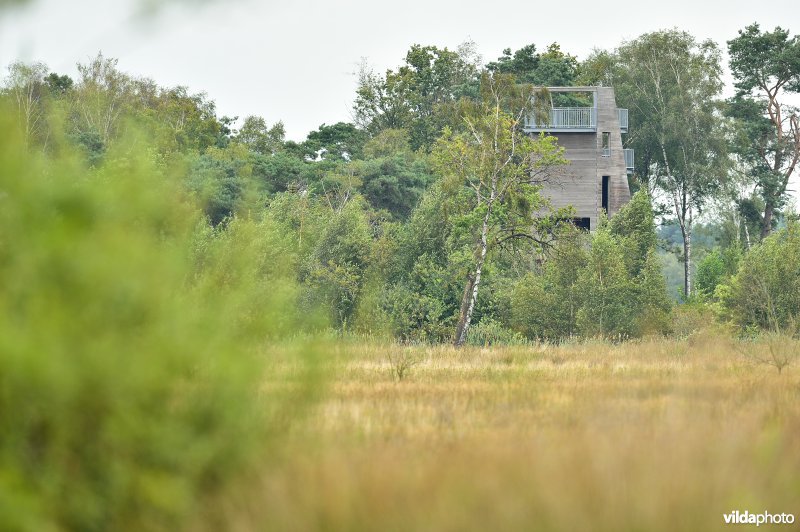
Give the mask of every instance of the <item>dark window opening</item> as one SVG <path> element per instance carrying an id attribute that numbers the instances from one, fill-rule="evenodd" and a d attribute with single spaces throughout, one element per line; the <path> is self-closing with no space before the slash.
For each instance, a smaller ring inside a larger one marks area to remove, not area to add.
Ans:
<path id="1" fill-rule="evenodd" d="M 572 221 L 573 225 L 578 228 L 589 231 L 590 229 L 590 218 L 586 217 L 580 218 L 573 218 Z"/>
<path id="2" fill-rule="evenodd" d="M 602 200 L 601 205 L 604 210 L 608 213 L 609 209 L 609 186 L 610 176 L 602 176 Z"/>
<path id="3" fill-rule="evenodd" d="M 610 156 L 610 132 L 602 132 L 602 142 L 603 156 L 607 157 Z"/>

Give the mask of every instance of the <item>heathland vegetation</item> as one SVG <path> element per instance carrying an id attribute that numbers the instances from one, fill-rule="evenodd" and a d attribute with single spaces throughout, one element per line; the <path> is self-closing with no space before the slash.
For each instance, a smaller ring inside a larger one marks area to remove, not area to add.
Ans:
<path id="1" fill-rule="evenodd" d="M 414 45 L 398 68 L 382 73 L 361 69 L 351 123 L 323 124 L 302 142 L 286 140 L 283 124 L 258 117 L 219 117 L 210 97 L 129 74 L 103 54 L 79 66 L 77 78 L 49 71 L 45 63 L 10 64 L 0 95 L 0 528 L 9 530 L 352 529 L 606 529 L 708 529 L 733 509 L 792 511 L 799 492 L 800 383 L 791 368 L 800 356 L 800 223 L 792 208 L 789 184 L 800 161 L 800 117 L 786 100 L 800 91 L 800 39 L 779 28 L 768 32 L 752 24 L 727 43 L 737 94 L 722 100 L 720 47 L 675 30 L 650 33 L 580 61 L 553 43 L 543 52 L 530 45 L 483 64 L 469 44 L 456 49 Z M 590 234 L 572 227 L 570 210 L 552 211 L 539 191 L 567 163 L 554 137 L 521 134 L 534 86 L 590 85 L 613 84 L 619 105 L 630 109 L 630 145 L 637 153 L 632 202 Z M 682 262 L 681 292 L 671 294 L 664 273 L 669 260 Z"/>

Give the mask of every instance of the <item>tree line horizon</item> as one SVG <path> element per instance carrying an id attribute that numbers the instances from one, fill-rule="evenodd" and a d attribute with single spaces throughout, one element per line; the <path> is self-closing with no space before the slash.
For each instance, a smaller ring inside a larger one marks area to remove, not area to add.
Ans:
<path id="1" fill-rule="evenodd" d="M 720 319 L 746 329 L 785 324 L 794 319 L 789 300 L 778 313 L 782 289 L 765 281 L 776 272 L 757 272 L 746 282 L 744 269 L 759 248 L 796 244 L 796 217 L 791 210 L 789 184 L 800 158 L 798 112 L 787 101 L 800 91 L 800 39 L 780 27 L 768 32 L 753 23 L 727 42 L 736 95 L 724 100 L 720 46 L 676 29 L 647 33 L 612 50 L 595 50 L 582 62 L 555 43 L 540 52 L 533 43 L 483 64 L 471 42 L 454 49 L 412 44 L 402 64 L 381 74 L 362 64 L 353 105 L 353 121 L 321 126 L 300 142 L 286 140 L 284 124 L 248 115 L 236 129 L 237 118 L 217 116 L 214 100 L 181 87 L 167 88 L 119 70 L 118 61 L 101 55 L 78 67 L 77 79 L 50 71 L 44 63 L 12 63 L 1 96 L 14 115 L 24 147 L 47 158 L 78 157 L 91 175 L 109 171 L 126 150 L 145 150 L 201 210 L 213 238 L 222 238 L 233 224 L 270 220 L 295 242 L 285 259 L 300 287 L 297 308 L 324 309 L 325 323 L 337 330 L 386 334 L 404 341 L 467 342 L 557 340 L 578 336 L 632 337 L 674 332 L 673 304 L 664 283 L 664 253 L 672 253 L 683 266 L 682 301 L 700 305 Z M 637 152 L 630 205 L 590 235 L 572 229 L 569 210 L 551 210 L 540 189 L 568 164 L 553 136 L 525 136 L 520 128 L 526 114 L 543 112 L 530 106 L 535 87 L 612 85 L 619 106 L 629 108 L 630 131 L 624 144 Z M 694 239 L 701 214 L 712 221 L 701 225 L 700 263 Z M 655 218 L 663 218 L 674 231 L 668 231 L 656 228 Z M 763 295 L 757 305 L 744 297 L 754 290 Z"/>

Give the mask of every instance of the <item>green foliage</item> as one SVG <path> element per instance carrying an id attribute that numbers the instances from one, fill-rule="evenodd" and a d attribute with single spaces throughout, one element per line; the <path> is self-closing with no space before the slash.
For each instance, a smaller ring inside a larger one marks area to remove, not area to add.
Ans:
<path id="1" fill-rule="evenodd" d="M 345 328 L 355 313 L 365 281 L 365 273 L 369 263 L 372 240 L 371 230 L 363 204 L 363 200 L 358 198 L 348 203 L 339 211 L 332 214 L 328 219 L 309 261 L 303 265 L 299 278 L 306 283 L 308 288 L 303 306 L 309 313 L 318 308 L 330 308 L 332 312 L 331 321 L 336 326 Z"/>
<path id="2" fill-rule="evenodd" d="M 282 122 L 270 126 L 260 117 L 248 116 L 236 132 L 233 118 L 217 117 L 213 100 L 180 87 L 168 89 L 120 71 L 116 61 L 99 55 L 80 67 L 77 81 L 49 72 L 43 64 L 17 65 L 3 95 L 31 94 L 29 144 L 51 154 L 81 154 L 99 176 L 145 147 L 155 175 L 172 178 L 177 199 L 199 207 L 207 222 L 193 223 L 196 275 L 203 275 L 211 292 L 227 285 L 239 257 L 251 264 L 246 276 L 259 278 L 271 288 L 275 270 L 295 288 L 283 295 L 310 316 L 315 327 L 325 323 L 337 328 L 386 332 L 405 340 L 446 341 L 462 312 L 465 283 L 481 262 L 480 291 L 471 303 L 473 320 L 489 331 L 496 326 L 532 337 L 559 339 L 579 334 L 578 311 L 587 308 L 582 324 L 591 334 L 589 303 L 578 280 L 590 260 L 585 236 L 564 234 L 549 259 L 535 266 L 541 250 L 556 230 L 555 219 L 538 217 L 547 207 L 537 187 L 564 160 L 555 138 L 523 136 L 519 126 L 530 105 L 531 89 L 516 82 L 572 85 L 578 72 L 577 61 L 554 44 L 541 54 L 531 46 L 499 59 L 481 79 L 473 48 L 466 46 L 455 51 L 414 45 L 400 68 L 377 77 L 364 70 L 356 104 L 358 124 L 323 125 L 303 142 L 285 142 Z M 653 327 L 644 325 L 645 308 L 664 309 L 658 290 L 660 277 L 649 253 L 652 243 L 652 210 L 646 197 L 639 195 L 610 223 L 611 248 L 598 241 L 594 263 L 609 265 L 622 261 L 625 279 L 640 320 L 626 326 L 631 335 Z M 132 131 L 145 131 L 148 141 L 130 141 Z M 256 307 L 229 311 L 256 316 Z M 257 307 L 261 289 L 252 296 Z"/>
<path id="3" fill-rule="evenodd" d="M 166 89 L 156 88 L 153 83 L 146 80 L 138 85 L 146 87 L 150 95 L 138 98 L 138 104 L 145 107 L 131 110 L 140 127 L 154 130 L 158 150 L 163 153 L 180 153 L 203 152 L 210 147 L 224 144 L 222 138 L 225 134 L 225 127 L 222 121 L 217 119 L 215 104 L 203 94 L 190 94 L 185 87 Z"/>
<path id="4" fill-rule="evenodd" d="M 441 183 L 437 182 L 430 186 L 407 222 L 401 225 L 395 224 L 388 225 L 375 246 L 376 258 L 371 267 L 382 280 L 383 287 L 379 299 L 380 311 L 387 315 L 391 331 L 395 336 L 405 340 L 444 341 L 451 333 L 451 328 L 459 303 L 458 299 L 464 267 L 462 255 L 457 252 L 464 245 L 454 233 L 450 215 L 457 208 L 450 196 L 442 192 Z"/>
<path id="5" fill-rule="evenodd" d="M 283 234 L 290 238 L 293 244 L 293 252 L 284 257 L 284 262 L 292 265 L 292 270 L 297 272 L 301 263 L 309 260 L 315 249 L 332 213 L 329 207 L 317 198 L 311 197 L 306 193 L 287 193 L 279 193 L 272 199 L 263 214 L 273 222 Z"/>
<path id="6" fill-rule="evenodd" d="M 717 249 L 710 253 L 706 254 L 702 261 L 697 265 L 696 280 L 696 288 L 699 293 L 705 296 L 713 294 L 716 287 L 724 278 L 726 270 L 722 255 Z"/>
<path id="7" fill-rule="evenodd" d="M 642 273 L 650 251 L 655 249 L 657 241 L 652 204 L 646 191 L 640 190 L 633 195 L 630 202 L 610 220 L 609 230 L 620 242 L 624 256 L 626 268 L 631 276 L 636 276 Z"/>
<path id="8" fill-rule="evenodd" d="M 17 114 L 18 120 L 12 125 L 18 129 L 26 147 L 41 143 L 47 136 L 46 107 L 45 103 L 48 92 L 48 86 L 45 81 L 47 66 L 40 62 L 29 64 L 14 62 L 8 68 L 8 76 L 5 81 L 5 92 L 16 107 L 13 111 Z M 9 111 L 13 110 L 9 105 Z"/>
<path id="9" fill-rule="evenodd" d="M 585 60 L 580 63 L 578 79 L 576 81 L 576 85 L 586 86 L 603 85 L 610 86 L 614 85 L 613 80 L 617 59 L 613 53 L 605 50 L 594 49 Z"/>
<path id="10" fill-rule="evenodd" d="M 212 225 L 216 226 L 232 216 L 240 208 L 250 182 L 249 178 L 252 174 L 252 170 L 245 152 L 239 150 L 234 146 L 223 149 L 210 148 L 207 153 L 198 157 L 191 166 L 187 183 L 189 188 L 195 195 Z"/>
<path id="11" fill-rule="evenodd" d="M 739 31 L 739 36 L 728 43 L 731 70 L 736 80 L 735 85 L 737 89 L 746 93 L 756 89 L 782 82 L 788 91 L 800 92 L 800 36 L 790 37 L 788 30 L 777 27 L 771 32 L 761 32 L 758 24 L 754 23 Z"/>
<path id="12" fill-rule="evenodd" d="M 531 102 L 531 90 L 516 84 L 512 75 L 486 73 L 481 78 L 481 103 L 464 106 L 464 122 L 467 130 L 458 134 L 446 128 L 432 150 L 433 165 L 443 177 L 443 190 L 458 198 L 459 213 L 453 218 L 455 233 L 466 242 L 459 251 L 465 256 L 464 287 L 454 339 L 457 346 L 463 344 L 474 313 L 487 254 L 521 242 L 538 243 L 541 228 L 535 214 L 547 206 L 541 195 L 539 183 L 547 182 L 560 166 L 567 163 L 554 137 L 546 136 L 532 137 L 524 134 L 520 127 Z"/>
<path id="13" fill-rule="evenodd" d="M 44 80 L 52 94 L 58 97 L 62 97 L 71 91 L 74 86 L 74 81 L 67 75 L 59 75 L 54 72 L 50 72 Z"/>
<path id="14" fill-rule="evenodd" d="M 686 339 L 698 334 L 707 329 L 715 323 L 715 316 L 711 307 L 699 302 L 688 302 L 676 306 L 673 310 L 671 332 L 674 337 L 680 339 Z"/>
<path id="15" fill-rule="evenodd" d="M 443 301 L 426 293 L 428 287 L 424 287 L 422 293 L 405 284 L 387 286 L 380 304 L 390 321 L 392 335 L 403 341 L 415 341 L 442 342 L 447 340 L 451 333 L 452 315 L 449 320 L 447 314 L 452 314 L 452 306 L 449 310 Z"/>
<path id="16" fill-rule="evenodd" d="M 469 345 L 486 347 L 496 345 L 517 345 L 524 344 L 526 340 L 521 334 L 512 331 L 506 328 L 499 322 L 490 318 L 483 318 L 468 331 L 466 343 Z"/>
<path id="17" fill-rule="evenodd" d="M 282 122 L 278 122 L 270 128 L 262 117 L 252 116 L 246 117 L 235 138 L 235 141 L 243 143 L 254 152 L 264 155 L 272 155 L 278 152 L 282 151 L 285 138 L 285 128 Z"/>
<path id="18" fill-rule="evenodd" d="M 530 273 L 519 280 L 512 293 L 512 327 L 527 337 L 560 340 L 578 335 L 620 338 L 667 333 L 671 327 L 671 303 L 667 295 L 661 264 L 655 249 L 656 238 L 652 210 L 648 197 L 641 191 L 610 222 L 606 222 L 590 237 L 588 250 L 585 233 L 563 230 L 539 274 Z"/>
<path id="19" fill-rule="evenodd" d="M 777 155 L 782 158 L 786 155 L 788 146 L 778 144 L 775 134 L 775 129 L 768 116 L 763 113 L 768 104 L 761 99 L 757 100 L 745 94 L 738 94 L 726 101 L 725 114 L 732 119 L 731 150 L 739 156 L 746 169 L 748 180 L 759 184 L 760 195 L 768 198 L 779 207 L 785 199 L 774 196 L 782 179 L 782 175 L 773 171 L 773 166 L 769 161 Z M 761 226 L 758 232 L 754 232 L 754 236 L 760 233 Z M 755 213 L 757 217 L 761 213 Z M 769 153 L 769 158 L 765 157 Z"/>
<path id="20" fill-rule="evenodd" d="M 800 115 L 786 101 L 788 95 L 800 93 L 800 36 L 790 36 L 788 31 L 777 26 L 772 32 L 763 32 L 755 22 L 739 32 L 739 36 L 728 42 L 730 65 L 738 92 L 729 102 L 727 114 L 735 120 L 737 134 L 733 139 L 732 148 L 739 155 L 747 173 L 763 203 L 760 237 L 768 235 L 774 227 L 773 218 L 775 211 L 784 206 L 788 198 L 788 184 L 795 170 L 800 151 Z"/>
<path id="21" fill-rule="evenodd" d="M 738 326 L 778 330 L 786 327 L 797 320 L 800 309 L 800 225 L 795 220 L 786 228 L 776 232 L 751 249 L 741 260 L 738 272 L 730 281 L 730 290 L 723 290 L 723 306 Z"/>
<path id="22" fill-rule="evenodd" d="M 641 271 L 634 280 L 635 301 L 637 308 L 636 324 L 637 335 L 658 334 L 665 334 L 671 331 L 671 313 L 673 306 L 668 294 L 661 261 L 654 248 L 650 248 L 647 252 L 645 263 Z"/>
<path id="23" fill-rule="evenodd" d="M 269 226 L 237 221 L 225 233 L 208 227 L 175 176 L 154 165 L 144 151 L 110 149 L 103 164 L 91 171 L 73 158 L 46 159 L 26 152 L 7 112 L 0 112 L 0 369 L 0 528 L 7 530 L 180 530 L 195 522 L 205 506 L 231 490 L 250 465 L 264 456 L 267 431 L 273 419 L 263 411 L 266 404 L 278 411 L 290 407 L 257 394 L 268 339 L 287 335 L 300 324 L 292 310 L 295 287 L 278 260 L 284 237 Z M 130 137 L 119 145 L 134 145 L 143 140 Z"/>
<path id="24" fill-rule="evenodd" d="M 675 29 L 644 34 L 632 41 L 624 43 L 615 53 L 615 63 L 611 71 L 618 102 L 628 107 L 630 112 L 630 127 L 638 133 L 628 143 L 636 150 L 637 158 L 636 175 L 645 182 L 662 179 L 661 185 L 669 192 L 686 190 L 687 198 L 699 206 L 717 181 L 713 178 L 724 169 L 723 158 L 725 153 L 723 137 L 716 132 L 719 117 L 715 112 L 718 106 L 714 100 L 722 89 L 720 55 L 717 45 L 711 41 L 698 42 L 689 34 Z M 673 181 L 662 181 L 667 176 Z"/>
<path id="25" fill-rule="evenodd" d="M 209 299 L 220 298 L 215 311 L 226 316 L 237 335 L 245 338 L 276 339 L 311 326 L 318 327 L 327 323 L 323 307 L 306 310 L 301 320 L 295 309 L 301 294 L 301 288 L 294 278 L 297 270 L 298 258 L 293 234 L 285 232 L 273 218 L 266 216 L 259 220 L 243 216 L 233 218 L 223 227 L 212 227 L 203 221 L 197 224 L 191 240 L 192 273 L 195 289 Z"/>
<path id="26" fill-rule="evenodd" d="M 408 131 L 411 148 L 428 150 L 446 125 L 455 126 L 459 123 L 456 103 L 463 97 L 477 97 L 478 71 L 471 45 L 463 46 L 457 51 L 428 46 L 413 45 L 406 55 L 404 64 L 395 71 L 388 69 L 384 77 L 362 66 L 354 109 L 357 124 L 374 136 L 387 129 L 404 129 Z"/>
<path id="27" fill-rule="evenodd" d="M 356 159 L 361 157 L 364 144 L 367 138 L 365 132 L 348 123 L 340 122 L 330 126 L 323 124 L 317 130 L 309 133 L 306 140 L 303 144 L 306 150 L 306 155 L 313 159 L 319 157 L 326 160 L 338 161 Z"/>
<path id="28" fill-rule="evenodd" d="M 545 265 L 542 275 L 530 273 L 518 281 L 512 295 L 512 324 L 514 329 L 531 338 L 555 340 L 572 337 L 578 335 L 577 315 L 583 301 L 578 282 L 579 273 L 585 268 L 588 260 L 585 235 L 581 232 L 565 230 L 559 237 L 557 243 Z"/>
<path id="29" fill-rule="evenodd" d="M 609 230 L 619 243 L 627 273 L 634 286 L 634 300 L 637 307 L 636 324 L 636 334 L 663 333 L 669 331 L 671 303 L 668 296 L 661 262 L 656 252 L 657 235 L 655 230 L 654 215 L 650 199 L 646 191 L 640 190 L 633 195 L 630 202 L 621 209 L 609 222 Z"/>
<path id="30" fill-rule="evenodd" d="M 720 190 L 728 175 L 730 161 L 717 99 L 723 86 L 721 78 L 720 52 L 716 44 L 709 40 L 699 42 L 691 35 L 676 29 L 648 33 L 622 45 L 615 53 L 616 63 L 611 70 L 618 102 L 630 109 L 630 126 L 636 132 L 627 143 L 637 151 L 636 176 L 648 190 L 662 189 L 666 199 L 660 210 L 671 210 L 681 229 L 684 264 L 684 294 L 692 296 L 692 238 L 694 217 Z"/>
<path id="31" fill-rule="evenodd" d="M 495 61 L 487 64 L 487 70 L 495 72 L 513 74 L 519 83 L 527 83 L 539 86 L 569 86 L 574 85 L 578 71 L 578 62 L 576 57 L 562 52 L 559 43 L 552 43 L 544 53 L 537 53 L 535 45 L 530 44 L 512 53 L 510 48 L 505 49 L 502 56 Z"/>
<path id="32" fill-rule="evenodd" d="M 731 276 L 735 274 L 738 268 L 742 255 L 741 250 L 737 247 L 730 247 L 728 248 L 716 249 L 706 254 L 697 266 L 696 279 L 696 287 L 698 292 L 707 298 L 713 297 L 717 286 L 723 283 L 727 283 Z"/>
<path id="33" fill-rule="evenodd" d="M 203 152 L 207 147 L 227 144 L 226 118 L 217 120 L 214 103 L 201 94 L 189 94 L 185 87 L 160 88 L 151 80 L 133 77 L 119 70 L 117 60 L 98 55 L 87 63 L 78 65 L 79 77 L 76 82 L 67 76 L 48 72 L 47 66 L 42 63 L 25 64 L 16 62 L 10 67 L 5 89 L 11 96 L 20 120 L 19 124 L 28 145 L 51 151 L 67 138 L 84 149 L 91 166 L 101 162 L 103 152 L 131 127 L 136 131 L 148 131 L 148 147 L 163 155 Z"/>
<path id="34" fill-rule="evenodd" d="M 515 85 L 512 77 L 501 75 L 482 77 L 482 93 L 484 100 L 481 104 L 465 106 L 464 119 L 470 131 L 459 133 L 446 129 L 434 147 L 432 154 L 433 165 L 443 177 L 442 191 L 459 199 L 454 203 L 460 214 L 454 222 L 457 227 L 468 231 L 473 240 L 479 240 L 482 220 L 488 216 L 487 223 L 492 229 L 488 241 L 490 246 L 505 240 L 528 236 L 534 223 L 533 213 L 544 206 L 537 183 L 544 182 L 566 162 L 555 138 L 547 136 L 531 137 L 518 131 L 522 116 L 529 105 L 530 91 Z"/>
<path id="35" fill-rule="evenodd" d="M 634 286 L 626 271 L 621 248 L 619 244 L 606 228 L 600 228 L 593 235 L 591 249 L 588 255 L 586 267 L 580 271 L 576 285 L 583 301 L 577 315 L 577 326 L 582 335 L 590 337 L 630 337 L 636 334 L 635 323 Z"/>
<path id="36" fill-rule="evenodd" d="M 432 173 L 424 160 L 399 154 L 395 156 L 356 162 L 355 171 L 361 182 L 360 190 L 375 211 L 387 211 L 393 219 L 407 219 L 429 183 L 433 181 Z"/>
<path id="37" fill-rule="evenodd" d="M 731 191 L 727 196 L 728 204 L 721 207 L 719 214 L 719 244 L 726 248 L 734 248 L 746 249 L 754 242 L 760 240 L 760 234 L 763 227 L 763 215 L 765 205 L 763 201 L 756 193 L 752 192 L 748 195 L 742 194 L 733 186 Z M 743 188 L 748 187 L 749 177 L 739 174 L 739 182 Z M 777 220 L 773 219 L 771 223 L 772 228 L 777 227 Z"/>
<path id="38" fill-rule="evenodd" d="M 248 156 L 251 163 L 254 184 L 265 196 L 272 196 L 292 189 L 296 191 L 306 191 L 317 186 L 321 178 L 321 173 L 325 170 L 320 167 L 288 153 L 282 152 L 272 155 L 252 154 Z"/>
<path id="39" fill-rule="evenodd" d="M 86 161 L 90 167 L 96 167 L 102 162 L 106 149 L 106 145 L 102 140 L 99 134 L 94 131 L 79 131 L 72 136 L 72 140 L 78 149 L 82 151 Z"/>
<path id="40" fill-rule="evenodd" d="M 77 65 L 80 75 L 73 105 L 75 112 L 71 114 L 73 126 L 79 132 L 91 131 L 97 133 L 104 144 L 122 133 L 123 113 L 128 112 L 139 97 L 144 95 L 142 89 L 147 89 L 146 85 L 138 84 L 128 75 L 122 72 L 117 67 L 119 60 L 105 57 L 100 53 L 88 63 Z"/>
<path id="41" fill-rule="evenodd" d="M 407 155 L 412 151 L 410 145 L 408 132 L 402 129 L 385 129 L 372 138 L 365 144 L 363 154 L 366 159 L 372 159 L 390 157 L 402 154 Z"/>

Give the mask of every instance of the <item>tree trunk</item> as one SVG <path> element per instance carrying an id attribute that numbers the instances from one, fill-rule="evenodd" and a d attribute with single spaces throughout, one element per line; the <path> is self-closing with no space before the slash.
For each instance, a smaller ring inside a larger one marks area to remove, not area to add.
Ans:
<path id="1" fill-rule="evenodd" d="M 688 232 L 684 240 L 684 253 L 685 257 L 684 272 L 685 279 L 684 280 L 684 290 L 686 298 L 690 297 L 692 292 L 691 271 L 691 233 Z"/>
<path id="2" fill-rule="evenodd" d="M 762 240 L 767 237 L 771 233 L 772 225 L 772 220 L 774 212 L 774 207 L 771 202 L 767 202 L 765 208 L 762 223 L 761 238 Z"/>
<path id="3" fill-rule="evenodd" d="M 471 271 L 467 276 L 467 280 L 465 287 L 460 308 L 459 317 L 454 338 L 454 345 L 460 345 L 457 341 L 461 338 L 466 322 L 466 317 L 468 312 L 471 299 L 471 295 L 473 290 L 474 278 Z"/>
<path id="4" fill-rule="evenodd" d="M 479 286 L 481 279 L 482 270 L 488 250 L 488 235 L 489 221 L 491 213 L 491 203 L 483 220 L 481 235 L 479 256 L 476 262 L 476 267 L 474 276 L 469 276 L 462 303 L 461 310 L 455 333 L 454 346 L 462 346 L 466 340 L 468 330 L 470 326 L 475 304 L 477 299 Z"/>
<path id="5" fill-rule="evenodd" d="M 667 171 L 667 177 L 670 184 L 673 188 L 672 195 L 676 216 L 681 230 L 683 239 L 684 261 L 684 297 L 687 298 L 691 296 L 692 289 L 691 274 L 691 249 L 692 227 L 692 210 L 691 197 L 687 192 L 687 186 L 679 187 L 672 174 L 663 138 L 660 145 L 664 163 Z"/>
<path id="6" fill-rule="evenodd" d="M 746 249 L 748 252 L 751 248 L 751 241 L 749 231 L 746 221 L 745 221 L 744 225 L 743 223 L 745 235 L 746 241 L 745 239 L 746 245 Z"/>
<path id="7" fill-rule="evenodd" d="M 683 236 L 684 262 L 684 290 L 685 298 L 689 298 L 692 294 L 691 263 L 692 265 L 692 213 L 690 208 L 688 214 L 681 226 Z"/>

